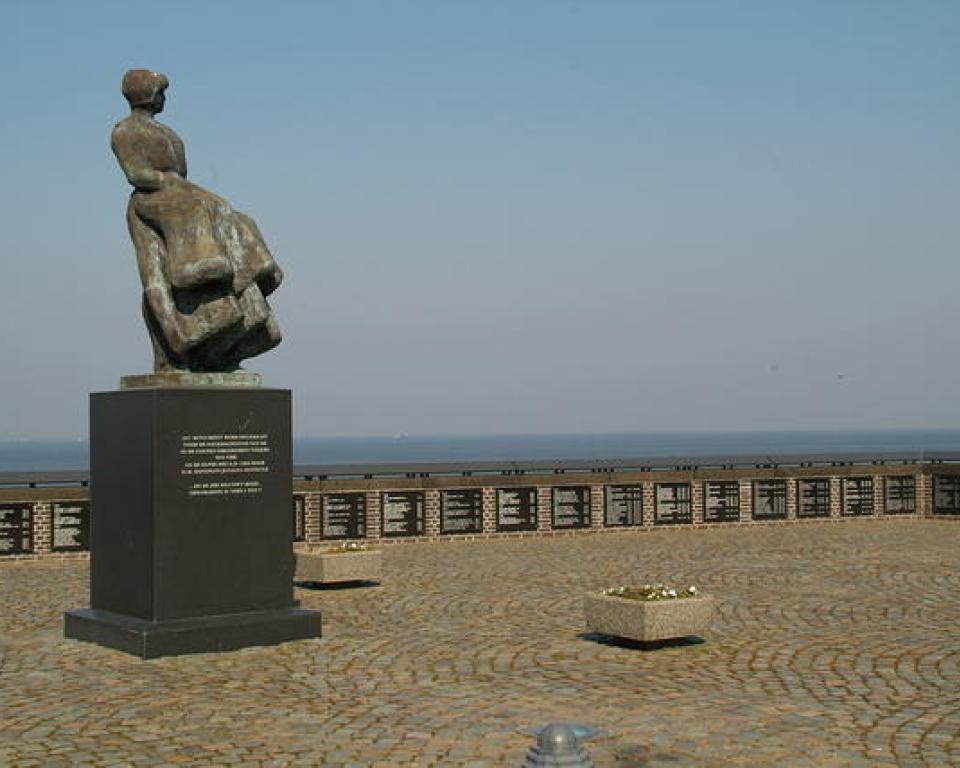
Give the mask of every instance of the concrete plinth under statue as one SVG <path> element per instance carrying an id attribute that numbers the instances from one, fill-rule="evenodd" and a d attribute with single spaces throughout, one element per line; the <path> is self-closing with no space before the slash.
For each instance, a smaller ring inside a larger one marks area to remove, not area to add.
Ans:
<path id="1" fill-rule="evenodd" d="M 320 636 L 320 613 L 299 608 L 293 597 L 291 417 L 290 390 L 247 388 L 145 388 L 91 394 L 91 607 L 66 613 L 65 636 L 93 642 L 147 658 L 178 654 L 229 650 Z"/>

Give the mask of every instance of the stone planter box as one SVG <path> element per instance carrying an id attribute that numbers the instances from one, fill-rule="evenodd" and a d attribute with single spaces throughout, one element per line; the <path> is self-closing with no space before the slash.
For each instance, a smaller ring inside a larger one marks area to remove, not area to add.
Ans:
<path id="1" fill-rule="evenodd" d="M 343 551 L 331 550 L 329 551 L 301 552 L 296 553 L 296 580 L 305 582 L 332 583 L 363 581 L 379 581 L 382 573 L 381 564 L 381 552 L 377 550 Z"/>
<path id="2" fill-rule="evenodd" d="M 585 613 L 588 632 L 648 642 L 685 637 L 697 634 L 709 624 L 714 612 L 714 598 L 708 595 L 670 600 L 648 601 L 627 599 L 598 593 L 592 593 L 585 596 Z"/>

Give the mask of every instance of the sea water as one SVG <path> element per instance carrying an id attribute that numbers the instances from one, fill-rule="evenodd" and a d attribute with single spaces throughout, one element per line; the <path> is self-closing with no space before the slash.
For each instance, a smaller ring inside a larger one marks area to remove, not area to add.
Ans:
<path id="1" fill-rule="evenodd" d="M 550 459 L 637 458 L 641 457 L 810 453 L 960 451 L 960 429 L 900 429 L 896 430 L 634 433 L 434 436 L 403 435 L 372 437 L 298 437 L 294 439 L 294 464 L 475 461 L 500 461 Z M 0 471 L 41 471 L 87 468 L 89 452 L 86 440 L 70 441 L 0 441 Z"/>

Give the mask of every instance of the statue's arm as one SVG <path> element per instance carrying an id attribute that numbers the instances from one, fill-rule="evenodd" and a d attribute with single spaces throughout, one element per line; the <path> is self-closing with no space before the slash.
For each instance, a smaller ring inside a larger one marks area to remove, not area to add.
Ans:
<path id="1" fill-rule="evenodd" d="M 185 180 L 187 177 L 187 165 L 185 151 L 185 147 L 182 141 L 177 136 L 173 144 L 177 162 L 177 167 L 181 177 Z"/>
<path id="2" fill-rule="evenodd" d="M 111 146 L 128 181 L 137 190 L 152 191 L 159 189 L 175 181 L 181 180 L 177 174 L 153 169 L 146 158 L 138 148 L 140 138 L 120 124 L 113 131 L 111 137 Z"/>

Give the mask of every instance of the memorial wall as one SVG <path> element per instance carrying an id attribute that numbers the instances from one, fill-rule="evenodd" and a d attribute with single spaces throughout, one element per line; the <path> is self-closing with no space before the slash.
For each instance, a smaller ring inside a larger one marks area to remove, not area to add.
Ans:
<path id="1" fill-rule="evenodd" d="M 296 548 L 355 540 L 403 541 L 567 534 L 690 525 L 787 524 L 809 521 L 910 516 L 960 519 L 960 464 L 927 463 L 854 465 L 627 471 L 614 470 L 460 474 L 426 472 L 379 474 L 375 465 L 353 477 L 306 476 L 295 469 L 294 492 L 290 507 Z M 43 487 L 41 473 L 36 487 L 0 486 L 0 559 L 86 557 L 89 550 L 91 514 L 86 487 Z M 189 492 L 203 492 L 241 499 L 256 495 L 256 480 L 243 479 L 226 488 L 210 474 L 205 444 L 185 447 L 182 480 Z M 251 442 L 243 458 L 244 466 L 225 468 L 255 478 L 265 448 Z"/>

